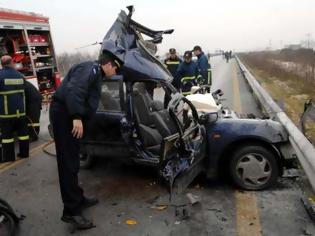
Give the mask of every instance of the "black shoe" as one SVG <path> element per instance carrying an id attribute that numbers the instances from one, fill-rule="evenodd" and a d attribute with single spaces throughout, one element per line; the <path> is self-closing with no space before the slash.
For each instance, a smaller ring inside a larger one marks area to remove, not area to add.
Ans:
<path id="1" fill-rule="evenodd" d="M 98 204 L 99 202 L 100 201 L 96 198 L 92 198 L 94 197 L 90 198 L 84 197 L 84 199 L 81 204 L 81 210 L 91 207 Z"/>
<path id="2" fill-rule="evenodd" d="M 92 221 L 87 220 L 84 216 L 80 215 L 74 215 L 76 216 L 68 215 L 63 215 L 61 218 L 61 220 L 67 223 L 68 223 L 72 224 L 75 228 L 81 230 L 90 229 L 94 227 L 96 227 L 95 226 Z"/>
<path id="3" fill-rule="evenodd" d="M 17 158 L 20 159 L 30 158 L 28 157 L 30 156 L 27 156 L 23 155 L 23 156 L 19 154 L 17 154 Z"/>
<path id="4" fill-rule="evenodd" d="M 1 160 L 0 158 L 0 163 L 14 162 L 16 160 L 14 159 L 7 159 Z"/>

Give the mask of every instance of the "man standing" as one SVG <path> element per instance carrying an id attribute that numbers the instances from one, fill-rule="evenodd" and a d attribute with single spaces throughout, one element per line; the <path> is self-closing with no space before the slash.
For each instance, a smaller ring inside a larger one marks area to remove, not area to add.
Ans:
<path id="1" fill-rule="evenodd" d="M 35 86 L 31 83 L 26 80 L 25 81 L 25 86 L 26 106 L 26 111 L 28 122 L 28 129 L 31 143 L 38 140 L 38 136 L 40 129 L 40 118 L 42 106 L 42 100 L 43 98 L 41 94 Z"/>
<path id="2" fill-rule="evenodd" d="M 59 178 L 61 194 L 64 206 L 63 213 L 61 220 L 67 223 L 72 223 L 77 229 L 88 229 L 94 227 L 93 223 L 85 218 L 82 214 L 83 209 L 94 205 L 98 203 L 97 198 L 88 198 L 84 196 L 83 192 L 78 183 L 78 176 L 80 161 L 79 155 L 80 141 L 84 133 L 84 123 L 95 114 L 99 103 L 102 81 L 104 76 L 110 78 L 116 74 L 116 70 L 121 66 L 122 62 L 111 53 L 102 53 L 99 58 L 98 64 L 90 61 L 79 64 L 72 67 L 53 96 L 53 100 L 50 107 L 50 117 L 52 124 L 55 142 L 57 158 Z"/>
<path id="3" fill-rule="evenodd" d="M 207 57 L 202 50 L 200 46 L 195 46 L 193 49 L 194 55 L 197 56 L 197 63 L 199 71 L 202 77 L 202 84 L 205 85 L 211 85 L 212 81 L 211 80 L 211 67 L 209 63 L 208 64 L 208 59 Z"/>
<path id="4" fill-rule="evenodd" d="M 16 130 L 19 142 L 19 152 L 17 156 L 20 158 L 25 158 L 29 157 L 29 137 L 28 132 L 25 105 L 25 101 L 24 76 L 20 73 L 14 69 L 14 65 L 10 56 L 6 55 L 1 57 L 1 63 L 3 68 L 0 72 L 0 125 L 2 140 L 3 156 L 1 162 L 15 161 L 14 132 Z"/>
<path id="5" fill-rule="evenodd" d="M 166 59 L 165 59 L 164 63 L 166 66 L 168 70 L 169 70 L 173 77 L 172 85 L 179 91 L 180 89 L 180 81 L 176 81 L 175 79 L 177 71 L 179 64 L 183 61 L 177 56 L 176 51 L 176 49 L 175 48 L 171 48 L 170 50 L 169 48 L 169 57 Z"/>
<path id="6" fill-rule="evenodd" d="M 189 95 L 191 92 L 191 87 L 197 85 L 197 80 L 200 79 L 200 75 L 196 63 L 192 61 L 192 52 L 190 51 L 186 51 L 184 55 L 184 60 L 179 66 L 177 71 L 176 80 L 181 82 L 181 90 L 183 95 Z"/>

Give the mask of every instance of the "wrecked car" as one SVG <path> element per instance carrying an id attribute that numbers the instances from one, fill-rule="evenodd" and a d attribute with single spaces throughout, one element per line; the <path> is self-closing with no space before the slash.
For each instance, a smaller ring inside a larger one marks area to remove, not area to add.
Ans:
<path id="1" fill-rule="evenodd" d="M 156 44 L 161 42 L 164 34 L 170 34 L 174 30 L 158 31 L 152 30 L 132 20 L 133 7 L 129 7 L 129 14 L 122 11 L 104 38 L 101 50 L 112 53 L 124 62 L 124 68 L 120 75 L 113 79 L 103 81 L 101 98 L 97 113 L 87 124 L 86 133 L 81 145 L 81 157 L 82 163 L 87 165 L 96 157 L 108 158 L 113 161 L 123 161 L 132 162 L 157 168 L 159 174 L 169 185 L 171 189 L 175 186 L 178 191 L 185 189 L 198 174 L 204 173 L 209 177 L 216 177 L 220 173 L 225 176 L 229 175 L 235 184 L 242 189 L 253 190 L 264 189 L 273 185 L 286 167 L 290 165 L 293 157 L 287 150 L 288 142 L 288 136 L 280 123 L 266 119 L 242 119 L 223 109 L 218 98 L 223 93 L 219 91 L 209 94 L 205 94 L 197 89 L 193 95 L 185 97 L 179 93 L 171 84 L 172 76 L 155 56 L 157 48 Z M 170 99 L 166 104 L 165 95 Z"/>

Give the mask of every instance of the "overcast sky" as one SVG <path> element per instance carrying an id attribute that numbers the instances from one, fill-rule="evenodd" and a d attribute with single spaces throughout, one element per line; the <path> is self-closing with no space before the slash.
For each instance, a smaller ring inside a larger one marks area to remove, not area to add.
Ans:
<path id="1" fill-rule="evenodd" d="M 206 51 L 213 51 L 217 49 L 234 49 L 238 51 L 262 49 L 270 45 L 275 48 L 291 43 L 297 43 L 306 39 L 309 32 L 315 38 L 315 0 L 266 0 L 262 1 L 244 0 L 155 0 L 76 0 L 0 0 L 0 7 L 44 14 L 50 18 L 55 47 L 57 53 L 77 51 L 75 48 L 101 40 L 117 16 L 121 9 L 128 5 L 133 4 L 136 10 L 134 16 L 135 20 L 153 29 L 164 29 L 175 28 L 173 35 L 166 36 L 158 51 L 162 54 L 172 46 L 182 52 L 187 49 L 191 49 L 194 45 L 198 44 Z M 88 50 L 92 51 L 97 49 L 92 46 Z"/>

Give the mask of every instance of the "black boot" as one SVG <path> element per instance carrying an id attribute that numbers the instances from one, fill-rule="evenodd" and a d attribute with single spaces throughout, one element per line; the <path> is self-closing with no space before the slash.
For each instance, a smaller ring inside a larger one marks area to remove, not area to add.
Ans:
<path id="1" fill-rule="evenodd" d="M 92 221 L 88 220 L 82 215 L 66 215 L 64 214 L 61 218 L 61 220 L 67 223 L 69 223 L 73 225 L 76 229 L 82 230 L 89 229 L 95 227 L 95 226 Z"/>

